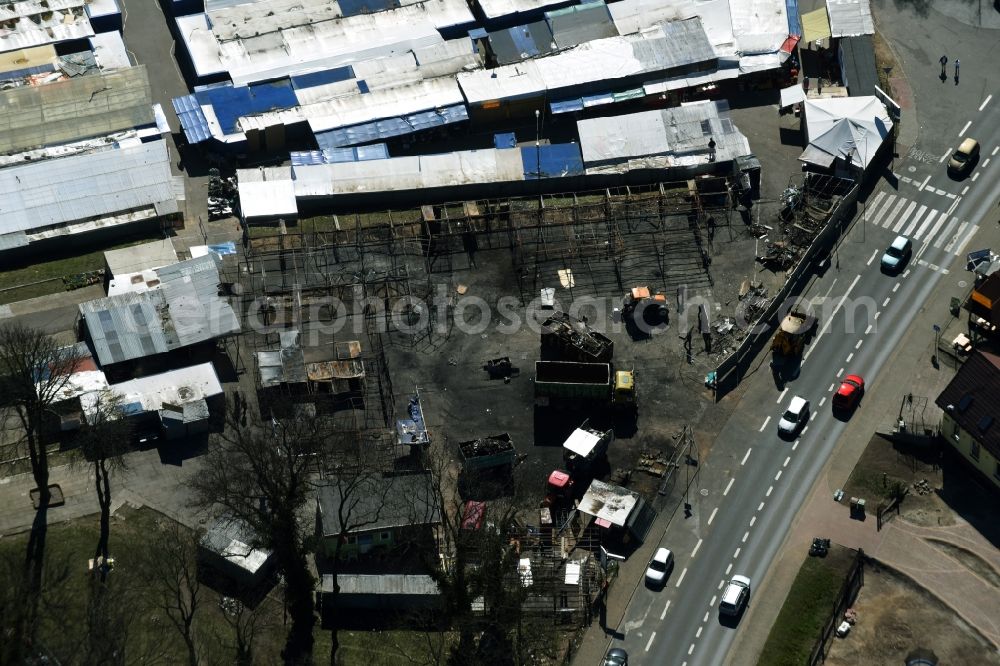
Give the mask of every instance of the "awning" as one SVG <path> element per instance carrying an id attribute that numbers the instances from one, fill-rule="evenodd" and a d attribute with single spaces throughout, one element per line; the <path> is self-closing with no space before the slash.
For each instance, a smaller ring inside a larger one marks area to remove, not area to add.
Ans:
<path id="1" fill-rule="evenodd" d="M 797 160 L 810 163 L 826 168 L 832 165 L 835 160 L 834 156 L 812 145 L 809 144 Z"/>
<path id="2" fill-rule="evenodd" d="M 805 101 L 806 97 L 805 91 L 801 84 L 797 83 L 789 87 L 781 89 L 780 93 L 781 101 L 781 108 L 785 108 Z"/>
<path id="3" fill-rule="evenodd" d="M 806 42 L 813 42 L 831 37 L 831 30 L 826 7 L 821 8 L 802 15 L 803 39 Z"/>

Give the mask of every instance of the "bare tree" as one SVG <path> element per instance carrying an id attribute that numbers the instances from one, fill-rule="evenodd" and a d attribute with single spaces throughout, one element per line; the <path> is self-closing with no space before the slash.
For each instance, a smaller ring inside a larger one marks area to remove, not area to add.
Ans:
<path id="1" fill-rule="evenodd" d="M 260 541 L 259 545 L 272 550 L 285 584 L 285 600 L 292 620 L 282 656 L 287 664 L 311 664 L 313 659 L 314 579 L 307 566 L 306 529 L 299 516 L 308 499 L 311 461 L 322 448 L 326 434 L 316 418 L 303 418 L 263 422 L 258 418 L 250 418 L 246 426 L 241 425 L 236 410 L 230 409 L 226 429 L 211 446 L 203 470 L 193 482 L 197 504 L 205 508 L 219 509 L 248 525 Z"/>
<path id="2" fill-rule="evenodd" d="M 48 452 L 46 448 L 45 433 L 48 417 L 53 416 L 53 405 L 63 400 L 70 378 L 81 362 L 81 356 L 76 347 L 62 348 L 44 333 L 17 323 L 0 324 L 0 400 L 8 409 L 5 414 L 12 416 L 13 424 L 4 419 L 4 429 L 16 428 L 17 449 L 27 452 L 38 495 L 38 506 L 30 535 L 23 569 L 25 598 L 23 612 L 18 613 L 11 637 L 5 637 L 3 642 L 9 645 L 14 660 L 19 659 L 24 646 L 35 643 L 38 621 L 38 612 L 43 586 L 44 557 L 47 533 L 47 513 L 50 501 Z"/>
<path id="3" fill-rule="evenodd" d="M 94 556 L 103 563 L 94 569 L 105 579 L 108 570 L 107 563 L 109 557 L 111 493 L 111 474 L 125 472 L 127 466 L 124 454 L 129 450 L 133 428 L 123 407 L 121 396 L 105 389 L 98 394 L 88 411 L 87 422 L 76 439 L 84 456 L 93 469 L 95 488 L 100 510 L 100 530 Z"/>
<path id="4" fill-rule="evenodd" d="M 201 663 L 196 639 L 195 622 L 204 598 L 198 575 L 197 550 L 197 534 L 175 521 L 165 518 L 150 536 L 149 542 L 141 552 L 138 565 L 148 586 L 145 592 L 146 599 L 153 608 L 167 617 L 182 639 L 186 647 L 188 664 L 194 666 Z"/>
<path id="5" fill-rule="evenodd" d="M 270 622 L 263 602 L 254 609 L 236 599 L 224 596 L 220 601 L 220 610 L 225 621 L 231 630 L 231 646 L 235 653 L 235 660 L 236 666 L 253 666 L 256 640 L 263 630 L 269 626 Z M 229 643 L 229 639 L 223 639 L 223 643 Z"/>

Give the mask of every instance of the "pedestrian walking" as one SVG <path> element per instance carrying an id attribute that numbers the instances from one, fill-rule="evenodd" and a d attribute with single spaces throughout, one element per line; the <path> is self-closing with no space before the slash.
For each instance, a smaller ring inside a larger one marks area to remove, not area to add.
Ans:
<path id="1" fill-rule="evenodd" d="M 940 78 L 942 82 L 946 81 L 947 77 L 946 71 L 946 67 L 948 60 L 947 55 L 942 55 L 939 61 L 941 66 Z"/>
<path id="2" fill-rule="evenodd" d="M 954 76 L 955 84 L 958 85 L 959 81 L 960 59 L 956 59 L 955 64 L 955 72 Z"/>

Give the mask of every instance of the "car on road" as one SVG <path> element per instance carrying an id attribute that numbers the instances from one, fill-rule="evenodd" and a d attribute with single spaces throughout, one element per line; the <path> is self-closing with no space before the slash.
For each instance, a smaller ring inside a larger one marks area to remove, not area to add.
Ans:
<path id="1" fill-rule="evenodd" d="M 628 666 L 628 654 L 623 648 L 611 648 L 607 653 L 604 659 L 602 666 Z"/>
<path id="2" fill-rule="evenodd" d="M 802 428 L 809 418 L 809 401 L 799 396 L 794 396 L 787 409 L 778 421 L 778 430 L 780 435 L 789 436 L 793 436 Z"/>
<path id="3" fill-rule="evenodd" d="M 748 577 L 740 575 L 734 575 L 724 589 L 721 597 L 719 609 L 721 614 L 732 616 L 738 615 L 743 609 L 746 604 L 750 594 L 751 582 Z"/>
<path id="4" fill-rule="evenodd" d="M 850 374 L 844 377 L 837 391 L 834 395 L 832 401 L 832 407 L 836 410 L 848 411 L 855 407 L 863 394 L 865 389 L 864 379 L 860 375 Z"/>
<path id="5" fill-rule="evenodd" d="M 895 238 L 895 239 L 886 250 L 881 259 L 881 267 L 885 272 L 895 273 L 899 272 L 906 264 L 909 260 L 912 254 L 912 243 L 910 239 L 901 235 Z"/>
<path id="6" fill-rule="evenodd" d="M 662 586 L 673 565 L 673 554 L 669 549 L 662 547 L 655 552 L 648 565 L 645 574 L 646 583 L 657 586 Z"/>
<path id="7" fill-rule="evenodd" d="M 979 157 L 980 149 L 979 143 L 974 139 L 966 137 L 952 155 L 948 163 L 948 171 L 952 174 L 958 176 L 967 174 L 974 166 Z"/>

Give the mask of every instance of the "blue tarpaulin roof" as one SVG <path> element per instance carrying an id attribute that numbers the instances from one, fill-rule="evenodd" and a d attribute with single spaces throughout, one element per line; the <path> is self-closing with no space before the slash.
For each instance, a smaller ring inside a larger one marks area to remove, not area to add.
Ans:
<path id="1" fill-rule="evenodd" d="M 530 180 L 535 179 L 584 175 L 585 171 L 579 145 L 571 143 L 535 146 L 525 146 L 521 148 L 525 179 Z"/>
<path id="2" fill-rule="evenodd" d="M 379 159 L 385 159 L 389 157 L 387 145 L 382 143 L 365 146 L 334 148 L 323 150 L 290 152 L 290 156 L 293 166 L 324 164 L 365 161 Z"/>
<path id="3" fill-rule="evenodd" d="M 227 135 L 238 132 L 237 123 L 238 117 L 275 110 L 291 108 L 298 104 L 290 81 L 282 80 L 243 87 L 225 86 L 209 88 L 195 92 L 195 96 L 202 104 L 211 104 L 223 130 Z"/>
<path id="4" fill-rule="evenodd" d="M 211 138 L 211 132 L 206 118 L 195 95 L 188 95 L 172 99 L 172 103 L 179 120 L 187 142 L 191 144 L 196 144 Z"/>
<path id="5" fill-rule="evenodd" d="M 550 109 L 552 114 L 568 113 L 571 112 L 582 111 L 584 107 L 583 100 L 579 98 L 566 100 L 550 103 Z"/>
<path id="6" fill-rule="evenodd" d="M 406 135 L 423 130 L 448 124 L 468 120 L 467 109 L 462 103 L 444 108 L 412 114 L 407 116 L 392 118 L 316 133 L 315 137 L 321 149 L 328 149 L 356 145 L 393 137 Z"/>
<path id="7" fill-rule="evenodd" d="M 495 148 L 500 149 L 512 148 L 516 147 L 516 135 L 513 133 L 499 133 L 494 136 L 494 144 Z"/>
<path id="8" fill-rule="evenodd" d="M 801 23 L 798 4 L 798 0 L 786 0 L 786 11 L 789 33 L 790 35 L 799 36 L 802 34 Z"/>
<path id="9" fill-rule="evenodd" d="M 346 80 L 354 78 L 354 72 L 352 66 L 345 66 L 332 69 L 293 76 L 290 78 L 292 87 L 295 89 L 307 88 Z"/>

